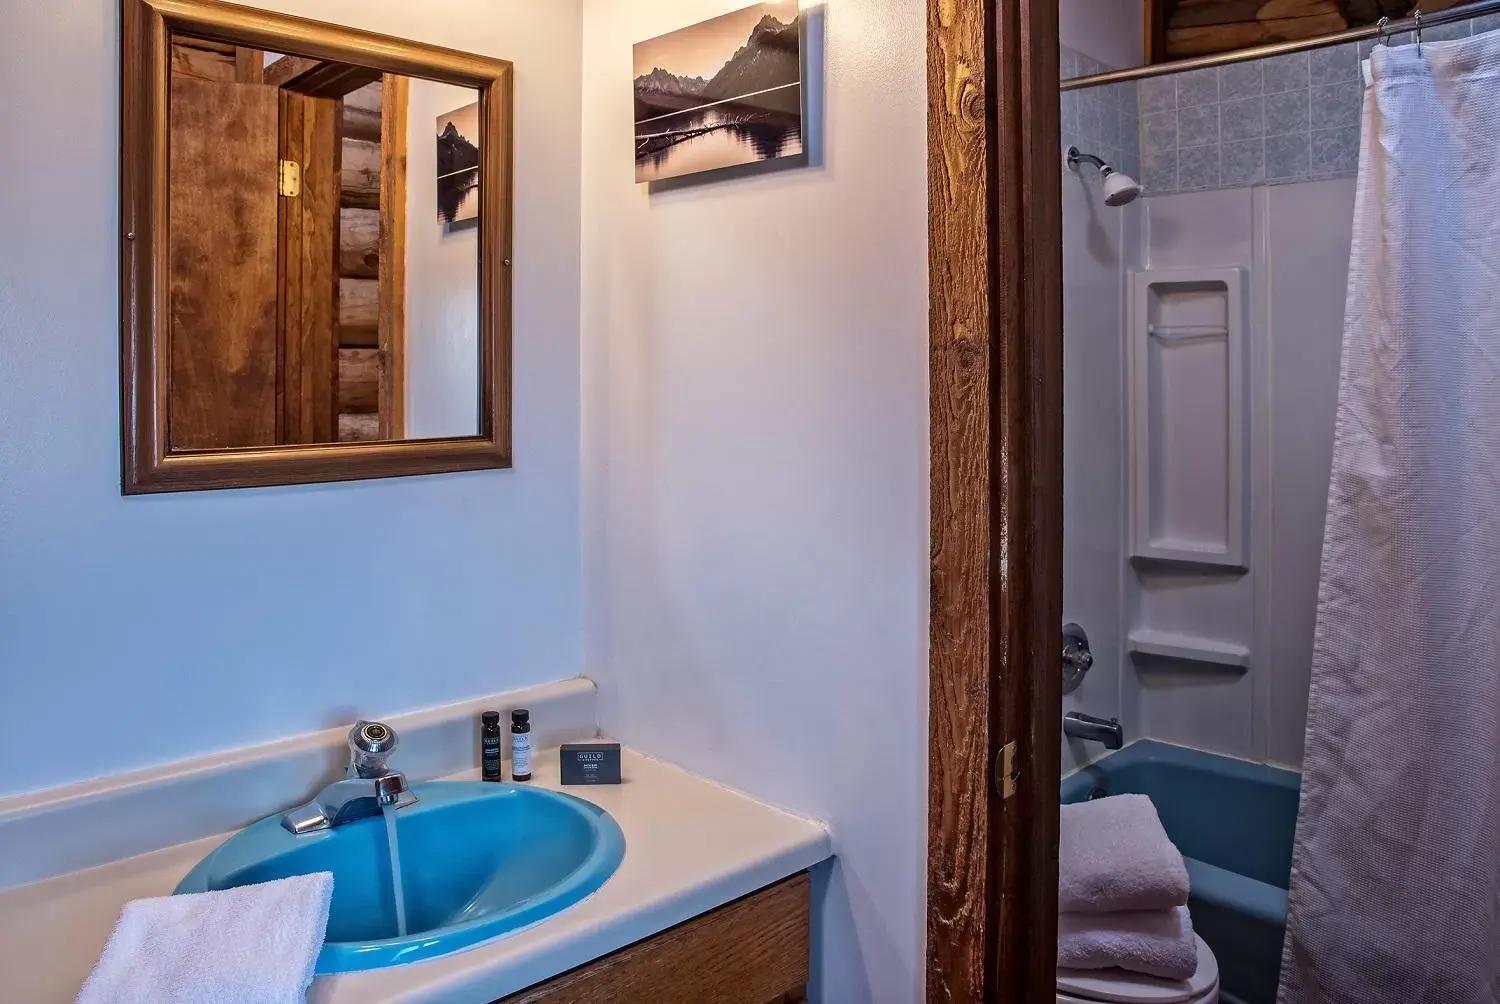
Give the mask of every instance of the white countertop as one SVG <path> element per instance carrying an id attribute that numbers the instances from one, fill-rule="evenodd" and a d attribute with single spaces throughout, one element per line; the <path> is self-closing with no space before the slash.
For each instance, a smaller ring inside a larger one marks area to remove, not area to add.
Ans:
<path id="1" fill-rule="evenodd" d="M 533 927 L 451 956 L 399 967 L 317 978 L 308 996 L 310 1004 L 379 1004 L 385 1002 L 485 1004 L 588 962 L 826 860 L 832 848 L 824 826 L 767 805 L 674 766 L 626 749 L 623 755 L 624 783 L 618 786 L 559 787 L 556 749 L 538 753 L 534 769 L 536 786 L 568 791 L 609 811 L 625 832 L 626 852 L 618 870 L 595 895 Z M 131 899 L 169 894 L 191 867 L 229 835 L 221 835 L 82 870 L 0 892 L 0 998 L 30 1004 L 72 1001 L 105 942 L 122 905 Z M 469 771 L 449 779 L 474 779 Z"/>

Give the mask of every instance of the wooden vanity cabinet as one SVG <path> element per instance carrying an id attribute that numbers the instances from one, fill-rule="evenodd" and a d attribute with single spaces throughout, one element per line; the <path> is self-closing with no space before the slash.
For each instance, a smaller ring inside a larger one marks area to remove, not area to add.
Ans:
<path id="1" fill-rule="evenodd" d="M 809 972 L 810 932 L 810 880 L 806 871 L 504 999 L 494 1004 L 796 1004 L 804 1001 Z"/>

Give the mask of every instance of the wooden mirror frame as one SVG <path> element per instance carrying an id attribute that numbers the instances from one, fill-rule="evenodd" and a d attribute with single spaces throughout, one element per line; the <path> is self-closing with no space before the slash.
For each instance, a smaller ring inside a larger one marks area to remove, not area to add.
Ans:
<path id="1" fill-rule="evenodd" d="M 122 493 L 131 494 L 314 483 L 511 467 L 510 376 L 511 372 L 512 116 L 513 67 L 509 62 L 354 29 L 210 0 L 122 0 L 121 211 L 121 287 Z M 178 33 L 213 41 L 360 66 L 477 89 L 480 103 L 479 335 L 480 345 L 479 432 L 477 436 L 440 439 L 173 451 L 168 436 L 170 336 L 168 234 L 168 115 L 171 36 Z"/>

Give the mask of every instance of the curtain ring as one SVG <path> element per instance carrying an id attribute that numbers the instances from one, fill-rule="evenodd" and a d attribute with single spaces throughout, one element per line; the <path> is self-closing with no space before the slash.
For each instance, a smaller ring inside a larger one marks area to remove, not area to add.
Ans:
<path id="1" fill-rule="evenodd" d="M 1413 15 L 1415 23 L 1415 41 L 1419 47 L 1422 40 L 1422 12 L 1419 6 L 1414 10 Z"/>
<path id="2" fill-rule="evenodd" d="M 1377 34 L 1377 44 L 1381 44 L 1389 46 L 1389 28 L 1390 18 L 1387 16 L 1383 16 L 1378 19 L 1376 26 Z"/>

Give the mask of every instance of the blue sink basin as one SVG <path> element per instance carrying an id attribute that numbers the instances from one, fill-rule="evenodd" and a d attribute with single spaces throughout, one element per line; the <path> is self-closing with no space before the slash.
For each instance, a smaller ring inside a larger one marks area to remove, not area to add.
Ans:
<path id="1" fill-rule="evenodd" d="M 316 967 L 319 974 L 364 970 L 417 961 L 459 951 L 535 923 L 570 907 L 596 891 L 615 872 L 624 854 L 624 835 L 605 811 L 573 796 L 528 786 L 474 782 L 432 782 L 412 785 L 419 802 L 396 813 L 408 934 L 399 936 L 386 829 L 380 816 L 343 825 L 331 831 L 298 837 L 283 829 L 277 816 L 262 820 L 227 841 L 197 865 L 174 891 L 180 894 L 224 889 L 321 871 L 334 873 L 334 888 L 326 941 Z"/>

